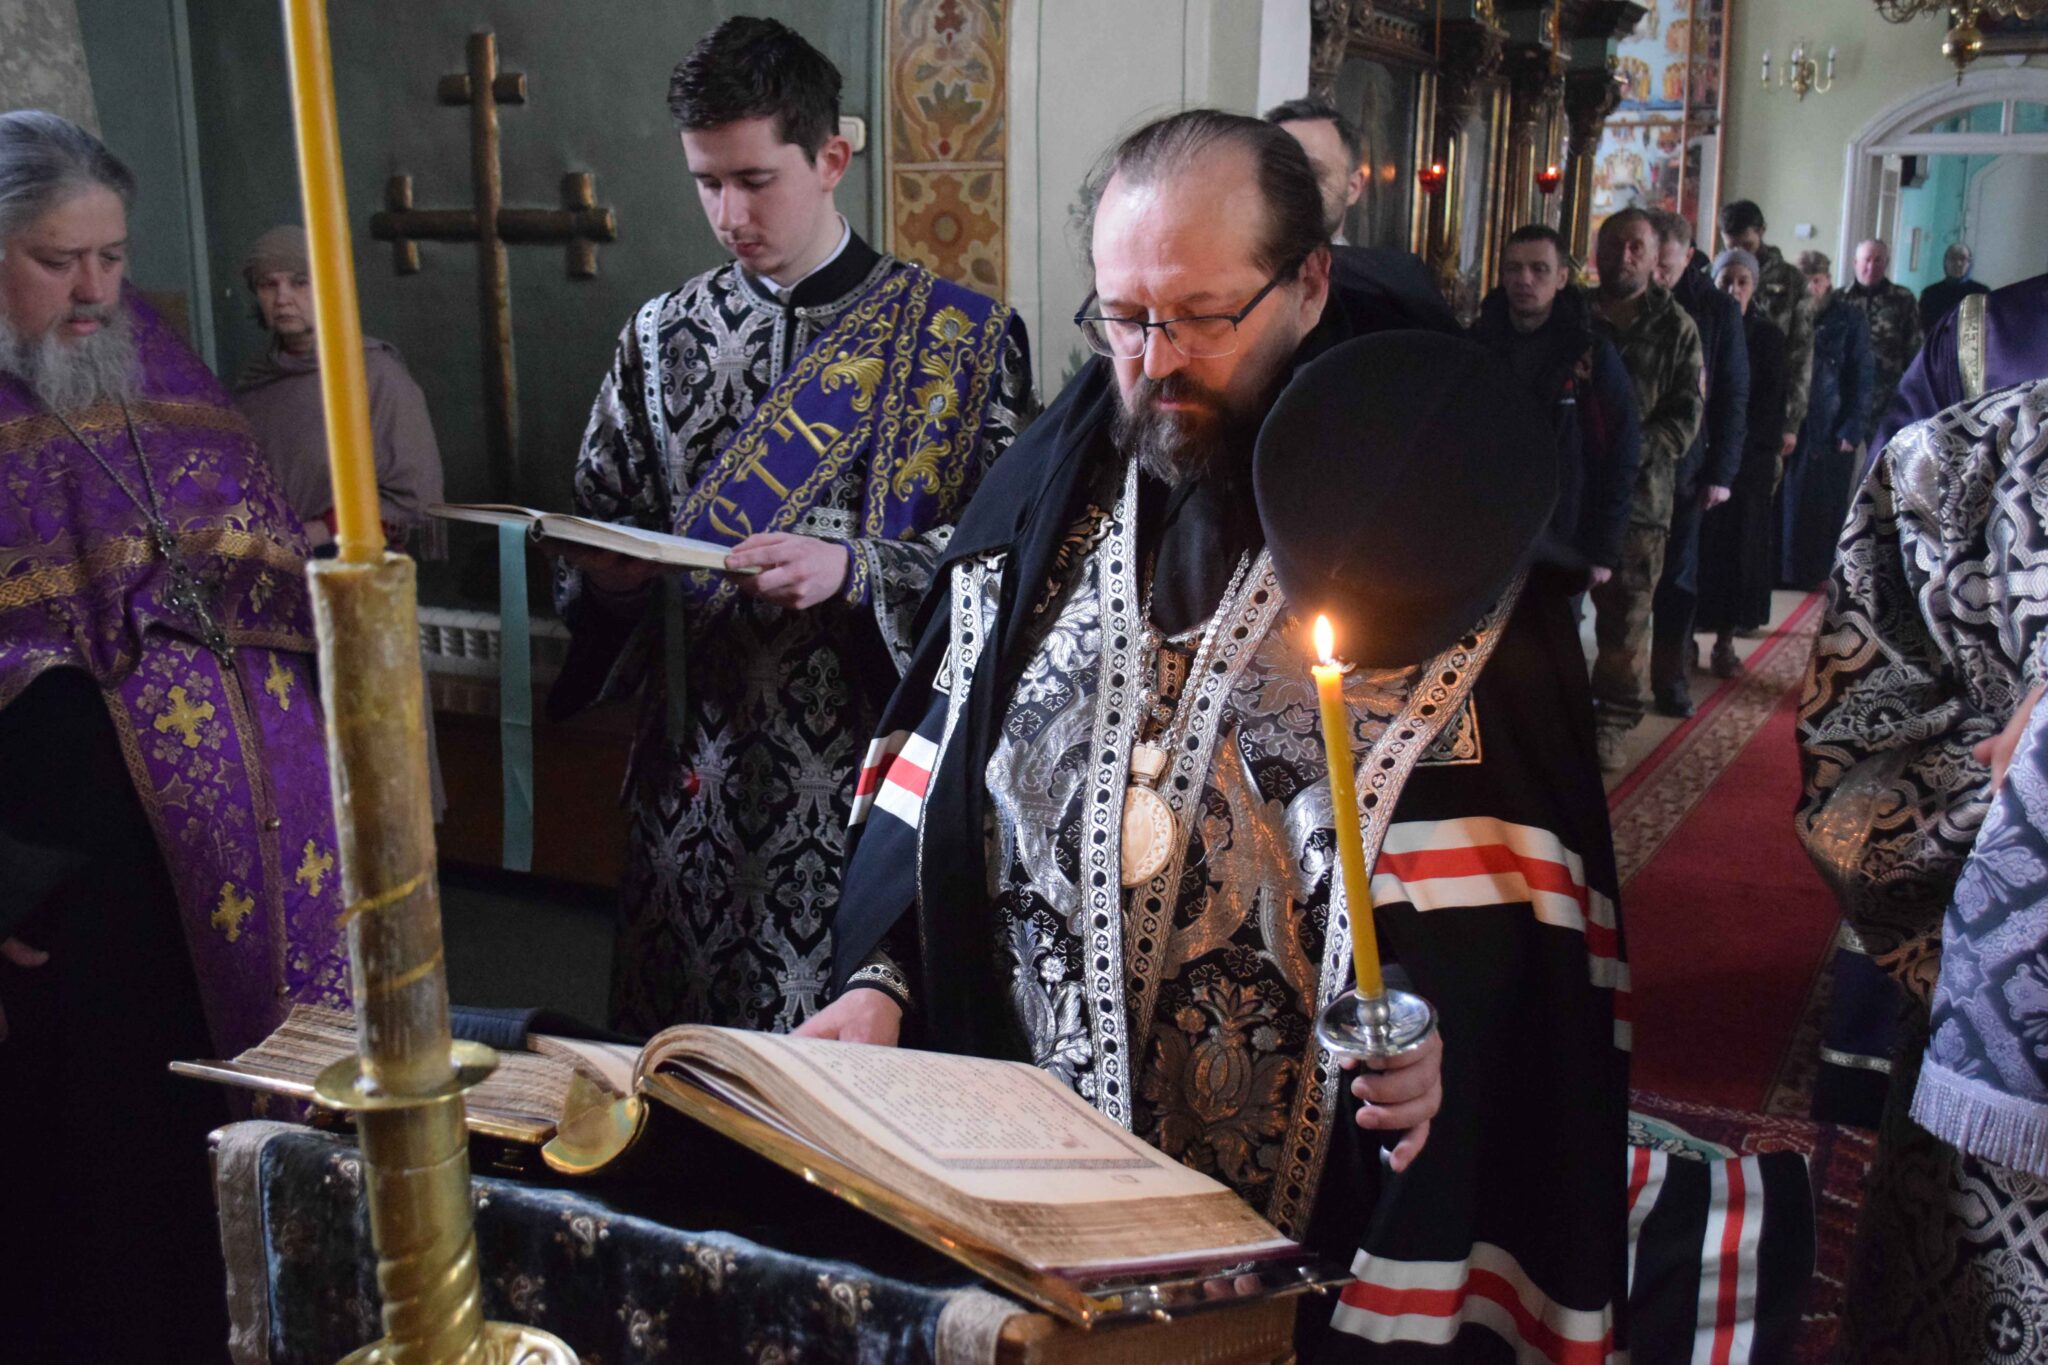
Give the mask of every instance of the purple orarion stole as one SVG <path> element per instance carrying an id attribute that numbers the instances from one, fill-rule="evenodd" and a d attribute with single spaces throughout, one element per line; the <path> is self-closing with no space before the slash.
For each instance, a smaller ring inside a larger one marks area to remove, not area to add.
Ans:
<path id="1" fill-rule="evenodd" d="M 231 667 L 205 648 L 199 628 L 168 602 L 170 577 L 145 515 L 18 378 L 0 372 L 0 708 L 9 705 L 47 668 L 83 668 L 101 687 L 131 775 L 171 875 L 213 1042 L 228 1057 L 265 1037 L 294 1002 L 348 1006 L 349 982 L 322 712 L 318 696 L 303 538 L 247 425 L 213 375 L 140 298 L 129 292 L 144 386 L 128 410 L 183 556 L 209 592 L 230 646 Z M 119 404 L 105 403 L 64 415 L 138 496 L 148 497 Z"/>

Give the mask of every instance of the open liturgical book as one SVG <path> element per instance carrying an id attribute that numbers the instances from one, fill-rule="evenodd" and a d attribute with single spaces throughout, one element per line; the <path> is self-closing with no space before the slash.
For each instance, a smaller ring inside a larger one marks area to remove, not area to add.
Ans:
<path id="1" fill-rule="evenodd" d="M 509 504 L 442 504 L 429 505 L 427 513 L 441 519 L 490 525 L 523 524 L 534 541 L 578 545 L 677 568 L 711 570 L 737 574 L 758 574 L 755 568 L 731 569 L 725 563 L 730 546 L 570 515 L 544 512 Z"/>
<path id="2" fill-rule="evenodd" d="M 1314 1260 L 1225 1187 L 1166 1156 L 1105 1118 L 1052 1076 L 1028 1064 L 685 1025 L 657 1035 L 635 1058 L 628 1048 L 534 1036 L 530 1054 L 501 1054 L 499 1070 L 467 1095 L 471 1128 L 501 1138 L 541 1143 L 546 1165 L 563 1175 L 592 1175 L 634 1145 L 655 1113 L 679 1112 L 939 1250 L 1020 1297 L 1080 1324 L 1313 1289 L 1346 1279 L 1341 1270 Z M 348 1013 L 299 1006 L 273 1037 L 230 1062 L 176 1064 L 179 1072 L 285 1094 L 307 1096 L 320 1068 L 354 1052 L 353 1022 Z"/>

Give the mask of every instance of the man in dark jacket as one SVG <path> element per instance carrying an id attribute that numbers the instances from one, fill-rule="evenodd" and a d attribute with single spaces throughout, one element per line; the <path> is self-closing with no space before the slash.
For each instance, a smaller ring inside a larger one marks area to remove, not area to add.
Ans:
<path id="1" fill-rule="evenodd" d="M 1584 564 L 1587 587 L 1609 581 L 1618 562 L 1639 460 L 1640 430 L 1629 376 L 1612 344 L 1591 332 L 1583 297 L 1570 288 L 1571 262 L 1561 235 L 1545 225 L 1528 225 L 1513 232 L 1503 252 L 1502 284 L 1485 298 L 1472 337 L 1503 357 L 1547 407 L 1556 439 L 1559 472 L 1557 501 L 1548 530 L 1548 555 L 1563 562 Z"/>
<path id="2" fill-rule="evenodd" d="M 1919 309 L 1923 333 L 1932 331 L 1935 325 L 1952 312 L 1966 296 L 1990 292 L 1989 287 L 1971 278 L 1973 255 L 1971 248 L 1962 242 L 1950 244 L 1944 254 L 1944 278 L 1929 286 L 1919 294 Z"/>
<path id="3" fill-rule="evenodd" d="M 1859 452 L 1877 416 L 1871 409 L 1874 374 L 1867 322 L 1860 311 L 1840 305 L 1839 291 L 1831 288 L 1831 261 L 1821 252 L 1806 252 L 1798 259 L 1814 298 L 1814 350 L 1808 409 L 1799 446 L 1786 469 L 1780 500 L 1780 579 L 1785 585 L 1809 591 L 1823 585 L 1831 569 L 1861 463 Z"/>
<path id="4" fill-rule="evenodd" d="M 1693 655 L 1701 519 L 1705 511 L 1728 500 L 1744 451 L 1751 382 L 1741 307 L 1714 286 L 1694 246 L 1693 225 L 1680 215 L 1660 210 L 1650 214 L 1660 243 L 1654 281 L 1668 290 L 1693 320 L 1700 334 L 1704 374 L 1705 408 L 1700 428 L 1676 471 L 1671 524 L 1662 573 L 1653 602 L 1651 676 L 1653 704 L 1662 714 L 1683 717 L 1693 714 L 1688 675 Z"/>
<path id="5" fill-rule="evenodd" d="M 1369 184 L 1363 170 L 1365 146 L 1361 130 L 1330 103 L 1303 97 L 1269 108 L 1263 120 L 1287 131 L 1301 146 L 1317 176 L 1324 206 L 1324 230 L 1331 243 L 1332 306 L 1344 312 L 1361 332 L 1396 326 L 1457 333 L 1460 326 L 1417 255 L 1403 249 L 1351 245 L 1344 232 L 1345 220 Z"/>

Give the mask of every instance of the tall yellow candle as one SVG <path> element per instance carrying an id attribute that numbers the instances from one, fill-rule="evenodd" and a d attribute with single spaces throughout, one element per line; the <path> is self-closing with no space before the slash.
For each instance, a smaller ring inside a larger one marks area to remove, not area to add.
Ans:
<path id="1" fill-rule="evenodd" d="M 1356 798 L 1353 757 L 1350 742 L 1352 728 L 1342 692 L 1343 667 L 1334 660 L 1332 629 L 1327 617 L 1318 616 L 1313 630 L 1320 663 L 1311 667 L 1318 695 L 1327 762 L 1339 868 L 1348 909 L 1358 993 L 1371 998 L 1384 993 L 1373 919 L 1373 909 Z"/>
<path id="2" fill-rule="evenodd" d="M 385 549 L 376 485 L 363 349 L 340 155 L 325 0 L 284 0 L 283 8 L 295 117 L 294 121 L 320 353 L 320 374 L 332 477 L 339 557 L 352 562 L 378 563 Z"/>

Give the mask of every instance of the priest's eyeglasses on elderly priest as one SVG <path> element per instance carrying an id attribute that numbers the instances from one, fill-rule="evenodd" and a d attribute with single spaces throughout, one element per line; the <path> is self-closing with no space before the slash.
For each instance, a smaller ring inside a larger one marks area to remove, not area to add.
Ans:
<path id="1" fill-rule="evenodd" d="M 1074 320 L 1088 346 L 1100 355 L 1122 359 L 1135 359 L 1144 356 L 1151 330 L 1158 329 L 1170 344 L 1191 360 L 1232 355 L 1238 347 L 1238 326 L 1275 287 L 1297 274 L 1292 268 L 1275 275 L 1235 314 L 1198 315 L 1152 322 L 1137 318 L 1091 315 L 1087 310 L 1098 298 L 1092 290 Z"/>

